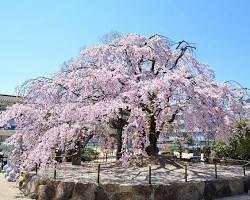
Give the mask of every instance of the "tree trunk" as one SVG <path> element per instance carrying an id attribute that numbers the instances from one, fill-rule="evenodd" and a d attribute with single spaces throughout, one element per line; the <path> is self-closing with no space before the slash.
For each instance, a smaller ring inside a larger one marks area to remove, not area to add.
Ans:
<path id="1" fill-rule="evenodd" d="M 116 159 L 119 160 L 122 156 L 122 134 L 124 126 L 128 123 L 127 122 L 126 118 L 120 117 L 122 118 L 115 119 L 110 121 L 110 124 L 112 128 L 116 129 L 116 133 L 114 137 L 116 138 Z"/>
<path id="2" fill-rule="evenodd" d="M 81 143 L 80 141 L 76 143 L 76 147 L 77 146 L 74 150 L 72 156 L 72 165 L 81 165 Z"/>
<path id="3" fill-rule="evenodd" d="M 122 133 L 123 129 L 122 128 L 118 128 L 117 131 L 117 147 L 116 156 L 116 160 L 119 160 L 122 156 L 122 151 L 121 153 L 122 147 Z"/>
<path id="4" fill-rule="evenodd" d="M 158 155 L 159 150 L 157 146 L 157 142 L 158 138 L 157 133 L 150 133 L 149 136 L 149 140 L 150 144 L 147 148 L 146 146 L 146 151 L 149 156 L 153 156 Z"/>
<path id="5" fill-rule="evenodd" d="M 76 144 L 77 148 L 75 149 L 74 150 L 72 156 L 72 165 L 81 165 L 81 149 L 85 148 L 85 147 L 89 141 L 93 136 L 94 135 L 90 135 L 86 137 L 86 139 L 85 137 L 83 141 L 80 141 L 76 142 Z"/>
<path id="6" fill-rule="evenodd" d="M 150 131 L 149 136 L 148 140 L 149 139 L 150 144 L 147 148 L 146 146 L 146 151 L 149 156 L 153 156 L 158 155 L 159 149 L 158 150 L 157 144 L 158 138 L 160 133 L 157 131 L 156 130 L 156 123 L 155 116 L 152 114 L 149 119 Z"/>

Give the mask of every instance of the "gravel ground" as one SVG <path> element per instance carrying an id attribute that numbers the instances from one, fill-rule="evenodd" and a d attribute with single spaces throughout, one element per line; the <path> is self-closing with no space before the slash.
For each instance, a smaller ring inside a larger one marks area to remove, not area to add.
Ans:
<path id="1" fill-rule="evenodd" d="M 0 199 L 3 200 L 28 200 L 29 198 L 24 197 L 21 192 L 20 192 L 16 183 L 14 182 L 7 182 L 3 174 L 1 172 L 0 175 Z"/>
<path id="2" fill-rule="evenodd" d="M 117 166 L 114 162 L 101 162 L 100 181 L 102 183 L 130 184 L 147 184 L 149 175 L 149 167 L 132 167 L 126 168 L 121 166 Z M 97 170 L 98 162 L 91 162 L 89 163 L 84 163 L 80 166 L 73 166 L 69 163 L 65 163 L 58 165 L 56 171 L 57 179 L 62 180 L 69 181 L 92 182 L 96 182 L 97 178 Z M 163 164 L 165 165 L 152 165 L 151 170 L 152 168 L 152 184 L 166 184 L 172 182 L 181 182 L 185 181 L 185 169 L 177 165 Z M 197 163 L 199 164 L 189 164 L 187 168 L 188 177 L 188 181 L 201 181 L 214 179 L 215 175 L 215 166 L 210 164 Z M 243 176 L 243 169 L 239 166 L 231 166 L 217 165 L 217 171 L 219 179 Z M 45 169 L 40 171 L 39 174 L 46 176 L 53 177 L 54 171 L 54 166 L 49 166 Z M 246 174 L 250 176 L 250 172 L 247 171 Z"/>

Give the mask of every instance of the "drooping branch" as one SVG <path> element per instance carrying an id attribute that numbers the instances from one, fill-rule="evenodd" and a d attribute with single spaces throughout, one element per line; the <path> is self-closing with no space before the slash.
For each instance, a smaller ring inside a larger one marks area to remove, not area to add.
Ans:
<path id="1" fill-rule="evenodd" d="M 179 42 L 176 48 L 176 50 L 180 50 L 180 54 L 177 57 L 173 65 L 170 69 L 171 70 L 175 68 L 176 68 L 177 65 L 180 59 L 184 56 L 186 51 L 191 51 L 196 49 L 196 47 L 192 46 L 187 42 L 183 40 L 184 41 Z"/>

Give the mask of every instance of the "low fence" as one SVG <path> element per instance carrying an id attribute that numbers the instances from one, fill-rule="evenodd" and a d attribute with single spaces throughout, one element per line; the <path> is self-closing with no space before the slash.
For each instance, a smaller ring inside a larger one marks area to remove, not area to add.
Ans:
<path id="1" fill-rule="evenodd" d="M 37 165 L 35 168 L 35 172 L 43 176 L 59 180 L 72 181 L 78 181 L 86 183 L 88 182 L 95 183 L 108 183 L 131 184 L 163 184 L 171 182 L 182 182 L 195 181 L 219 179 L 231 178 L 232 177 L 247 176 L 249 172 L 250 162 L 246 161 L 229 159 L 220 160 L 211 164 L 203 163 L 205 162 L 194 163 L 176 160 L 170 157 L 158 156 L 157 159 L 149 160 L 149 157 L 144 157 L 144 166 L 139 167 L 135 166 L 125 167 L 116 161 L 114 156 L 110 157 L 106 156 L 97 160 L 89 162 L 84 162 L 79 166 L 74 166 L 67 162 L 60 163 L 56 162 L 48 165 L 42 169 L 39 170 Z"/>

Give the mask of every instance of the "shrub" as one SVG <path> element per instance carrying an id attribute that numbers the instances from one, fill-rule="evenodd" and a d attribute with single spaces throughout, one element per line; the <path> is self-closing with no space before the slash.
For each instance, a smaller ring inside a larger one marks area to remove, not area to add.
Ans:
<path id="1" fill-rule="evenodd" d="M 81 150 L 81 160 L 84 161 L 91 161 L 97 159 L 99 155 L 99 154 L 100 153 L 95 150 L 91 148 L 85 148 Z"/>
<path id="2" fill-rule="evenodd" d="M 228 155 L 229 151 L 229 146 L 227 146 L 223 141 L 219 141 L 213 145 L 213 150 L 215 151 L 216 155 L 218 158 L 226 157 L 230 156 Z"/>
<path id="3" fill-rule="evenodd" d="M 250 130 L 245 120 L 238 120 L 236 124 L 236 129 L 233 131 L 235 132 L 234 136 L 230 138 L 229 143 L 230 144 L 225 144 L 224 142 L 220 141 L 216 143 L 213 147 L 213 149 L 216 153 L 216 154 L 219 158 L 223 157 L 227 157 L 235 159 L 240 159 L 249 160 L 250 158 Z"/>

